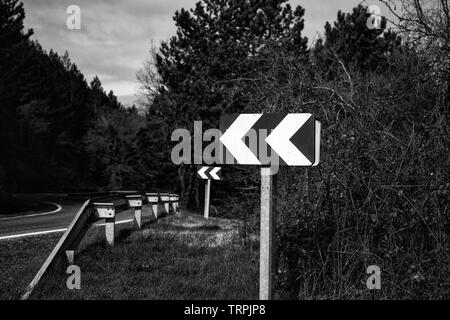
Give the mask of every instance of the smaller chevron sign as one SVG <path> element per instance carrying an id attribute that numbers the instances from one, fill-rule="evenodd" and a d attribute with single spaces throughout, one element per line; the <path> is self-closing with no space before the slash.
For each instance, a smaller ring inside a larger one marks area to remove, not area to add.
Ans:
<path id="1" fill-rule="evenodd" d="M 219 167 L 205 167 L 207 166 L 200 168 L 199 172 L 198 170 L 198 175 L 201 179 L 210 180 L 221 180 L 220 174 L 221 168 Z"/>

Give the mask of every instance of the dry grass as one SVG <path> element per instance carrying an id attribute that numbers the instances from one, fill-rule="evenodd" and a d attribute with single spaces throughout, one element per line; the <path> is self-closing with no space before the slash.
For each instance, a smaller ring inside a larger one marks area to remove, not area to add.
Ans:
<path id="1" fill-rule="evenodd" d="M 256 299 L 258 294 L 258 252 L 242 246 L 238 233 L 238 221 L 212 218 L 207 221 L 200 216 L 193 215 L 185 217 L 170 216 L 160 220 L 156 223 L 145 224 L 142 230 L 134 231 L 128 226 L 118 234 L 115 247 L 111 249 L 106 247 L 101 235 L 97 235 L 97 240 L 85 245 L 80 254 L 76 256 L 75 263 L 81 268 L 81 290 L 67 290 L 65 270 L 54 270 L 45 277 L 32 295 L 32 299 L 210 299 Z"/>

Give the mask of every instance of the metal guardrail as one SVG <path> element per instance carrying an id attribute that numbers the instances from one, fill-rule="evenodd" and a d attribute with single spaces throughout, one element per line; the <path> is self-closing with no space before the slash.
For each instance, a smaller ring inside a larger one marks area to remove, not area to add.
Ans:
<path id="1" fill-rule="evenodd" d="M 109 246 L 114 246 L 115 228 L 115 221 L 116 215 L 129 209 L 134 209 L 134 223 L 136 228 L 140 229 L 142 226 L 142 208 L 145 203 L 151 207 L 152 216 L 152 220 L 158 220 L 158 204 L 163 204 L 166 214 L 170 214 L 170 204 L 175 214 L 180 214 L 179 209 L 179 196 L 175 194 L 161 193 L 148 193 L 142 194 L 138 192 L 128 191 L 116 191 L 118 192 L 94 193 L 94 197 L 85 201 L 78 211 L 75 217 L 48 257 L 22 295 L 21 300 L 27 300 L 39 282 L 44 275 L 52 266 L 56 266 L 63 261 L 65 254 L 72 265 L 74 254 L 89 228 L 95 223 L 101 220 L 105 219 L 105 233 L 106 241 Z M 77 194 L 77 196 L 84 197 L 89 194 Z"/>

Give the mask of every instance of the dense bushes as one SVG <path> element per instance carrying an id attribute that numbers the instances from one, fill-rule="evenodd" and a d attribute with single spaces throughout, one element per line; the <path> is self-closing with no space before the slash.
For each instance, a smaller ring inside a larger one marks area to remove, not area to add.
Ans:
<path id="1" fill-rule="evenodd" d="M 281 297 L 298 298 L 367 298 L 370 292 L 365 290 L 366 268 L 374 263 L 382 268 L 382 297 L 395 298 L 448 298 L 449 250 L 450 246 L 448 206 L 450 165 L 448 159 L 450 144 L 447 125 L 449 118 L 448 107 L 438 98 L 440 90 L 428 73 L 428 64 L 415 51 L 407 50 L 389 57 L 389 67 L 382 73 L 342 72 L 347 81 L 323 81 L 320 73 L 327 72 L 299 61 L 286 52 L 268 49 L 264 57 L 266 67 L 260 70 L 251 83 L 241 81 L 235 85 L 248 90 L 244 97 L 252 97 L 248 104 L 248 112 L 310 112 L 315 114 L 323 123 L 322 136 L 321 165 L 317 168 L 283 168 L 279 174 L 277 245 L 278 251 L 277 286 Z"/>
<path id="2" fill-rule="evenodd" d="M 213 21 L 216 16 L 202 10 L 203 1 L 189 14 L 185 11 L 174 19 L 191 21 L 192 26 L 180 23 L 177 36 L 162 47 L 163 59 L 157 60 L 156 68 L 161 74 L 159 91 L 154 92 L 150 109 L 176 111 L 176 117 L 188 122 L 200 119 L 217 124 L 216 110 L 223 112 L 310 112 L 322 121 L 321 164 L 316 168 L 282 168 L 278 174 L 278 206 L 276 287 L 281 298 L 368 298 L 370 293 L 365 286 L 367 265 L 377 264 L 382 270 L 381 298 L 449 298 L 449 219 L 448 214 L 450 165 L 448 158 L 450 143 L 447 125 L 449 120 L 448 73 L 436 74 L 436 64 L 444 67 L 449 58 L 435 54 L 431 60 L 423 45 L 407 41 L 409 27 L 404 30 L 404 42 L 392 31 L 366 29 L 366 8 L 358 6 L 349 15 L 339 11 L 336 24 L 326 23 L 324 37 L 309 50 L 294 50 L 281 44 L 283 37 L 246 37 L 233 39 L 238 43 L 246 43 L 245 38 L 258 43 L 257 49 L 240 56 L 242 61 L 229 73 L 215 73 L 206 57 L 214 58 L 216 64 L 228 65 L 229 59 L 220 54 L 217 37 L 228 38 L 228 33 L 221 29 L 208 37 L 198 37 L 193 28 L 201 21 Z M 244 221 L 242 232 L 244 242 L 258 227 L 259 197 L 258 168 L 238 167 L 223 168 L 224 181 L 214 185 L 213 202 L 220 215 L 239 217 Z M 180 74 L 189 81 L 181 82 L 196 88 L 198 84 L 221 99 L 209 100 L 207 106 L 199 93 L 196 105 L 184 97 L 192 98 L 192 89 L 177 86 Z M 269 36 L 272 27 L 283 14 L 278 11 L 278 15 L 266 15 L 261 26 Z M 199 184 L 191 183 L 187 193 L 199 195 Z M 236 4 L 232 0 L 217 5 L 217 10 L 227 12 L 227 3 Z M 300 40 L 304 20 L 300 20 L 295 34 Z M 203 67 L 197 68 L 185 61 L 201 61 Z M 200 15 L 199 20 L 193 22 L 190 15 Z M 221 19 L 233 19 L 233 15 L 221 15 Z M 194 113 L 207 107 L 210 112 Z M 276 1 L 278 10 L 285 1 Z M 262 16 L 259 9 L 255 14 L 255 19 Z M 178 50 L 188 57 L 179 58 Z M 427 23 L 443 19 L 426 19 Z M 166 117 L 166 122 L 171 125 L 171 117 Z M 418 1 L 410 4 L 417 7 Z"/>

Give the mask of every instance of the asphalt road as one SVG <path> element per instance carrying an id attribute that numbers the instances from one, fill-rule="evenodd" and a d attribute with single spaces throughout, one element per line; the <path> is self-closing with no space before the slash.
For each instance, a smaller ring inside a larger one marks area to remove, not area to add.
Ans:
<path id="1" fill-rule="evenodd" d="M 18 196 L 18 198 L 25 198 L 54 203 L 61 206 L 61 210 L 57 212 L 49 214 L 39 214 L 30 216 L 0 217 L 0 239 L 6 237 L 22 235 L 39 232 L 55 231 L 67 228 L 84 202 L 83 200 L 76 200 L 70 199 L 56 195 L 37 195 L 28 195 Z M 116 223 L 127 221 L 133 219 L 133 213 L 130 209 L 119 214 L 116 219 Z"/>

